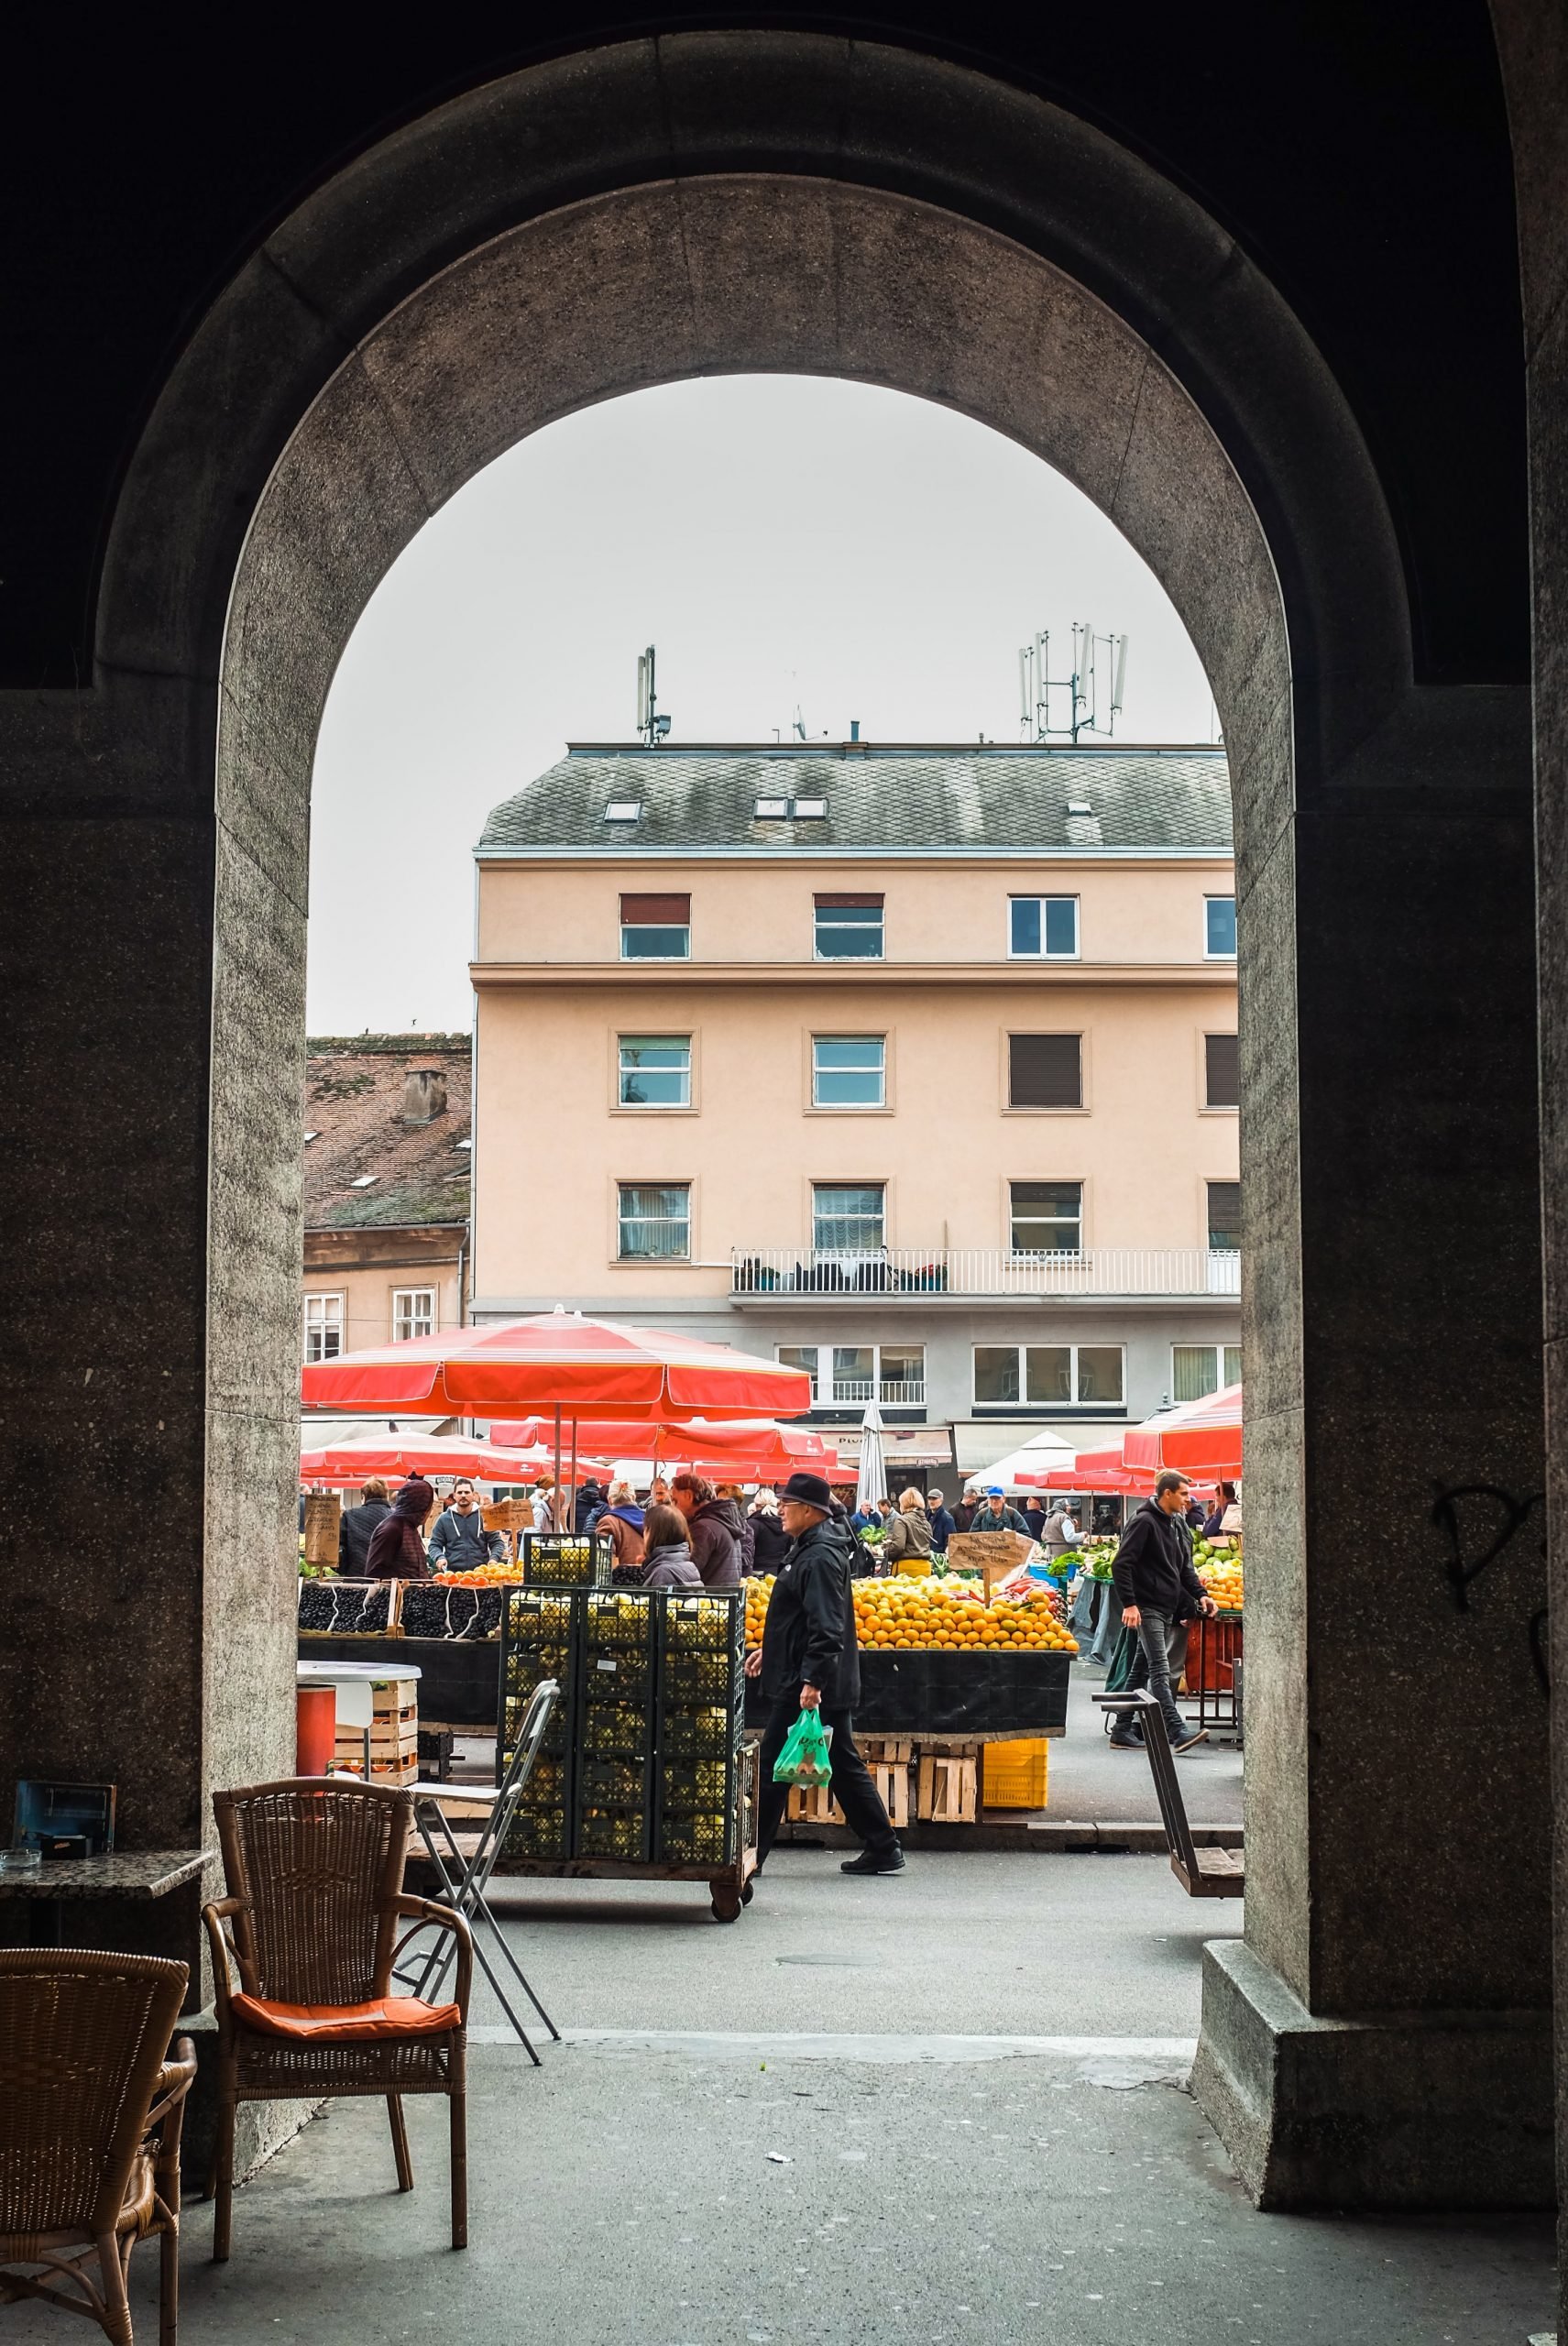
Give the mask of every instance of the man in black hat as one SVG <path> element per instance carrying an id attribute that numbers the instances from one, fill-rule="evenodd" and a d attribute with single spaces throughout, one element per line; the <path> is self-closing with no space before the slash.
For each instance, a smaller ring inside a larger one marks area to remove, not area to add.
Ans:
<path id="1" fill-rule="evenodd" d="M 851 1581 L 853 1540 L 845 1522 L 833 1520 L 827 1481 L 807 1472 L 795 1472 L 779 1493 L 779 1513 L 791 1540 L 771 1593 L 762 1647 L 747 1656 L 747 1674 L 760 1676 L 772 1706 L 760 1753 L 759 1868 L 766 1858 L 785 1809 L 788 1787 L 773 1781 L 773 1768 L 801 1708 L 818 1707 L 824 1726 L 831 1729 L 831 1790 L 849 1825 L 865 1845 L 860 1856 L 842 1864 L 841 1871 L 855 1876 L 894 1874 L 905 1868 L 904 1853 L 854 1740 L 852 1713 L 861 1691 Z"/>

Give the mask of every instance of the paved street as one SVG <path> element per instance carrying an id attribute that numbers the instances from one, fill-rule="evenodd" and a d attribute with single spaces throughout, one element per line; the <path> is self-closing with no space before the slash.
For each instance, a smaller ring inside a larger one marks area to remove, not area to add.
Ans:
<path id="1" fill-rule="evenodd" d="M 924 1855 L 894 1881 L 846 1882 L 831 1851 L 777 1852 L 752 1906 L 733 1927 L 714 1925 L 701 1892 L 655 1885 L 516 1883 L 506 1899 L 510 1935 L 567 2036 L 533 2072 L 481 1992 L 472 2058 L 472 2247 L 459 2257 L 445 2249 L 444 2110 L 409 2103 L 418 2188 L 399 2198 L 380 2103 L 338 2103 L 238 2195 L 234 2262 L 220 2272 L 204 2262 L 210 2211 L 188 2210 L 181 2329 L 187 2346 L 444 2338 L 483 2346 L 962 2346 L 1051 2338 L 1055 2346 L 1212 2346 L 1217 2338 L 1285 2346 L 1365 2338 L 1393 2346 L 1516 2346 L 1551 2323 L 1552 2239 L 1548 2222 L 1351 2223 L 1256 2216 L 1182 2084 L 1196 2028 L 1201 1939 L 1240 1927 L 1235 1911 L 1195 1913 L 1157 1857 Z M 40 2346 L 54 2334 L 42 2311 L 8 2308 L 7 2346 Z M 136 2294 L 138 2335 L 154 2334 L 149 2259 Z"/>

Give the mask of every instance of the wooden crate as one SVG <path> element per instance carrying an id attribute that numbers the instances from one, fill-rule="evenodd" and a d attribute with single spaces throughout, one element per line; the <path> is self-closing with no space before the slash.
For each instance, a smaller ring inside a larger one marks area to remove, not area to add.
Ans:
<path id="1" fill-rule="evenodd" d="M 906 1826 L 910 1820 L 910 1770 L 908 1762 L 867 1761 L 873 1784 L 894 1827 Z"/>
<path id="2" fill-rule="evenodd" d="M 911 1735 L 870 1737 L 861 1739 L 860 1747 L 869 1766 L 886 1765 L 910 1766 L 916 1756 L 916 1738 Z"/>
<path id="3" fill-rule="evenodd" d="M 842 1813 L 833 1800 L 829 1785 L 796 1786 L 789 1787 L 785 1814 L 787 1822 L 842 1825 L 845 1822 Z"/>
<path id="4" fill-rule="evenodd" d="M 920 1822 L 975 1824 L 978 1819 L 978 1765 L 976 1760 L 943 1757 L 926 1751 L 918 1762 L 917 1817 Z"/>

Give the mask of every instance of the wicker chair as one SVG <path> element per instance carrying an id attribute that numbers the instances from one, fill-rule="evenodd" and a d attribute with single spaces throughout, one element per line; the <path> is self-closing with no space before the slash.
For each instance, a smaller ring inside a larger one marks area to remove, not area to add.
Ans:
<path id="1" fill-rule="evenodd" d="M 157 2234 L 160 2243 L 160 2346 L 176 2346 L 181 2132 L 184 2102 L 197 2066 L 189 2039 L 181 2039 L 172 2060 L 165 2058 L 185 1993 L 189 1969 L 182 1962 L 98 1952 L 18 1950 L 0 1952 L 0 2304 L 31 2297 L 96 2320 L 116 2346 L 131 2346 L 133 2333 L 126 2286 L 131 2253 L 137 2242 Z"/>
<path id="2" fill-rule="evenodd" d="M 405 2093 L 444 2094 L 450 2104 L 452 2245 L 466 2246 L 466 2028 L 472 1961 L 468 1925 L 448 1908 L 401 1892 L 403 1867 L 412 1820 L 412 1801 L 405 1791 L 319 1778 L 286 1781 L 216 1794 L 214 1803 L 229 1895 L 203 1909 L 213 1953 L 219 2045 L 214 2261 L 229 2256 L 236 2113 L 240 2100 L 381 2095 L 387 2099 L 400 2190 L 414 2183 L 400 2099 Z M 392 1992 L 392 1969 L 409 1941 L 432 1926 L 458 1943 L 455 2001 L 436 2006 Z M 400 1922 L 413 1925 L 393 1944 Z"/>

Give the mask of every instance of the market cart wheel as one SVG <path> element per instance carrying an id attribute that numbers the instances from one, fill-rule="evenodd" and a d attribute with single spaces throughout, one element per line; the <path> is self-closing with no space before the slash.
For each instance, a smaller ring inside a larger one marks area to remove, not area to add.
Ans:
<path id="1" fill-rule="evenodd" d="M 742 1897 L 732 1891 L 727 1889 L 721 1892 L 716 1892 L 712 1901 L 711 1911 L 715 1920 L 723 1924 L 732 1923 L 739 1918 L 741 1910 Z"/>
<path id="2" fill-rule="evenodd" d="M 754 1896 L 754 1881 L 749 1880 L 745 1884 L 741 1891 L 741 1905 L 749 1906 Z"/>

